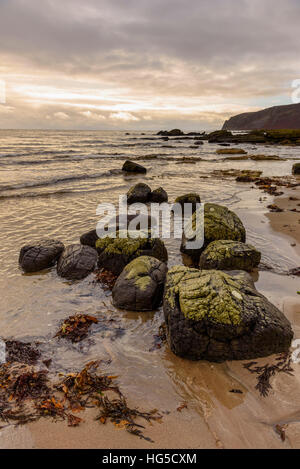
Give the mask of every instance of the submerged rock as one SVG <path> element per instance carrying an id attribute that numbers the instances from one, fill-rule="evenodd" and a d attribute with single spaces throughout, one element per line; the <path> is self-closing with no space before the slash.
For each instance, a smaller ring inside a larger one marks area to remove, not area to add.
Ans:
<path id="1" fill-rule="evenodd" d="M 210 242 L 217 240 L 229 240 L 245 242 L 246 238 L 246 232 L 243 224 L 237 215 L 226 207 L 219 205 L 210 203 L 206 203 L 204 207 L 204 221 L 200 215 L 199 225 L 197 228 L 197 232 L 195 232 L 196 212 L 192 216 L 186 226 L 183 235 L 180 251 L 184 253 L 197 258 Z M 197 233 L 198 240 L 204 230 L 204 241 L 202 247 L 189 248 L 187 245 L 188 241 L 194 241 Z"/>
<path id="2" fill-rule="evenodd" d="M 158 238 L 149 238 L 151 237 L 143 238 L 141 237 L 133 238 L 133 233 L 131 232 L 129 237 L 121 238 L 123 237 L 112 238 L 108 237 L 100 239 L 96 242 L 96 246 L 99 256 L 98 265 L 106 270 L 110 271 L 116 275 L 120 274 L 126 265 L 139 256 L 152 256 L 164 262 L 168 260 L 168 254 L 163 241 Z M 141 232 L 136 232 L 139 237 Z M 119 237 L 121 232 L 118 232 Z"/>
<path id="3" fill-rule="evenodd" d="M 168 338 L 171 349 L 176 355 L 194 360 L 206 360 L 220 362 L 227 360 L 238 360 L 251 359 L 288 351 L 293 335 L 290 323 L 284 315 L 261 294 L 256 290 L 250 276 L 244 272 L 234 272 L 230 274 L 215 270 L 201 271 L 182 266 L 175 266 L 168 272 L 164 295 L 164 312 L 168 333 Z"/>
<path id="4" fill-rule="evenodd" d="M 161 187 L 159 187 L 151 192 L 150 197 L 150 201 L 152 202 L 159 203 L 168 202 L 168 195 L 166 191 Z"/>
<path id="5" fill-rule="evenodd" d="M 164 286 L 167 270 L 166 264 L 153 257 L 147 256 L 141 256 L 127 264 L 115 283 L 112 293 L 113 303 L 118 308 L 136 311 L 152 311 L 160 305 L 162 300 Z"/>
<path id="6" fill-rule="evenodd" d="M 87 275 L 93 271 L 96 265 L 97 261 L 97 251 L 93 248 L 89 246 L 85 245 L 77 244 L 73 244 L 68 246 L 63 252 L 60 257 L 57 266 L 57 273 L 62 277 L 71 280 L 77 280 L 85 278 Z"/>
<path id="7" fill-rule="evenodd" d="M 141 165 L 132 161 L 128 160 L 126 160 L 122 168 L 122 171 L 128 172 L 139 173 L 146 173 L 147 171 L 147 169 Z"/>
<path id="8" fill-rule="evenodd" d="M 19 258 L 19 263 L 22 268 L 25 272 L 37 272 L 44 269 L 48 268 L 54 265 L 57 260 L 64 249 L 64 244 L 59 241 L 51 239 L 42 239 L 38 241 L 31 244 L 26 245 L 21 248 Z"/>
<path id="9" fill-rule="evenodd" d="M 127 200 L 128 204 L 137 203 L 137 202 L 144 203 L 148 202 L 150 200 L 151 190 L 151 189 L 147 184 L 143 183 L 139 183 L 132 187 L 131 187 L 127 193 Z"/>
<path id="10" fill-rule="evenodd" d="M 252 246 L 241 242 L 228 240 L 218 240 L 210 243 L 200 256 L 199 267 L 203 269 L 232 270 L 243 270 L 250 271 L 257 267 L 261 259 L 261 253 Z"/>
<path id="11" fill-rule="evenodd" d="M 187 203 L 192 204 L 192 212 L 194 212 L 195 211 L 197 207 L 197 203 L 201 203 L 200 195 L 196 193 L 189 193 L 179 196 L 175 199 L 175 203 L 179 203 L 182 207 L 183 208 L 185 203 L 186 205 Z"/>
<path id="12" fill-rule="evenodd" d="M 300 163 L 295 163 L 292 168 L 292 174 L 296 175 L 300 175 Z"/>
<path id="13" fill-rule="evenodd" d="M 184 134 L 184 132 L 179 129 L 173 129 L 170 131 L 160 131 L 156 134 L 158 135 L 165 136 L 183 136 Z"/>
<path id="14" fill-rule="evenodd" d="M 245 150 L 236 148 L 227 148 L 225 149 L 219 149 L 215 152 L 218 154 L 226 154 L 224 155 L 231 154 L 236 155 L 240 154 L 244 155 L 248 153 Z"/>

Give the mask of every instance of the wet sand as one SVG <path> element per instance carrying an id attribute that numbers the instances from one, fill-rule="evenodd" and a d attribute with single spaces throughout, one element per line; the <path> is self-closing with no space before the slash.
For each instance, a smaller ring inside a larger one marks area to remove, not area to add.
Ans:
<path id="1" fill-rule="evenodd" d="M 274 198 L 274 203 L 284 212 L 271 212 L 266 216 L 270 221 L 270 225 L 275 231 L 279 232 L 283 235 L 289 237 L 291 241 L 291 245 L 295 248 L 297 254 L 300 254 L 300 190 L 299 186 L 294 188 L 286 189 L 284 191 L 284 195 Z"/>

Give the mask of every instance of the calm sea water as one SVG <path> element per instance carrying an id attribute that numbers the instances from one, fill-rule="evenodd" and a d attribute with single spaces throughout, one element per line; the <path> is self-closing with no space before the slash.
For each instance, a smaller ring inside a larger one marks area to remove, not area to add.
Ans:
<path id="1" fill-rule="evenodd" d="M 93 274 L 81 282 L 68 282 L 58 277 L 54 268 L 41 274 L 25 275 L 18 268 L 19 249 L 26 243 L 43 237 L 58 238 L 66 244 L 78 242 L 81 234 L 94 228 L 98 220 L 96 209 L 100 202 L 118 202 L 119 195 L 124 194 L 135 182 L 147 182 L 153 189 L 163 185 L 172 202 L 180 194 L 193 191 L 199 192 L 203 201 L 220 203 L 234 210 L 242 219 L 247 229 L 248 240 L 263 252 L 263 261 L 271 270 L 277 285 L 283 272 L 299 263 L 289 242 L 272 231 L 265 216 L 266 206 L 273 199 L 267 194 L 264 201 L 258 201 L 264 194 L 257 189 L 250 189 L 249 184 L 237 184 L 234 179 L 223 179 L 213 171 L 224 169 L 259 169 L 266 176 L 290 175 L 293 159 L 300 158 L 299 148 L 242 145 L 244 149 L 253 154 L 276 154 L 282 157 L 280 162 L 224 161 L 215 153 L 219 146 L 205 142 L 195 149 L 193 140 L 170 140 L 166 142 L 149 132 L 112 132 L 60 131 L 15 131 L 1 130 L 0 135 L 0 255 L 1 260 L 0 281 L 0 330 L 3 337 L 39 341 L 47 356 L 53 360 L 53 369 L 77 369 L 91 359 L 102 358 L 108 369 L 119 375 L 124 387 L 139 395 L 149 392 L 149 379 L 157 383 L 151 389 L 151 399 L 159 403 L 164 397 L 167 403 L 171 395 L 182 395 L 183 389 L 196 399 L 195 391 L 179 370 L 181 361 L 172 355 L 167 348 L 150 352 L 153 342 L 153 337 L 162 321 L 162 309 L 152 313 L 140 313 L 120 312 L 111 305 L 111 295 L 93 283 Z M 78 312 L 96 314 L 101 320 L 92 330 L 90 337 L 81 344 L 73 346 L 53 338 L 61 321 L 70 315 Z M 125 176 L 121 170 L 124 160 L 129 158 L 138 161 L 149 169 L 145 176 Z M 180 241 L 166 241 L 171 265 L 182 262 L 179 250 Z M 263 290 L 267 273 L 261 272 L 257 285 Z M 184 161 L 184 157 L 194 158 L 195 161 Z M 286 294 L 283 286 L 278 295 Z"/>

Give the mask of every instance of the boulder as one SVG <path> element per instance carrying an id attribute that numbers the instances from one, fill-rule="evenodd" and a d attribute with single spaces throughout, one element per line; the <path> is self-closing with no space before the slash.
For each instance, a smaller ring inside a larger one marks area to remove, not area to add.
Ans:
<path id="1" fill-rule="evenodd" d="M 89 246 L 85 245 L 78 244 L 74 244 L 66 247 L 66 248 L 61 255 L 58 261 L 57 268 L 57 273 L 62 277 L 71 280 L 77 280 L 85 278 L 89 274 L 93 271 L 96 265 L 97 261 L 97 251 L 93 248 Z"/>
<path id="2" fill-rule="evenodd" d="M 136 173 L 146 173 L 147 171 L 147 169 L 141 165 L 132 161 L 128 160 L 126 160 L 122 168 L 122 171 Z"/>
<path id="3" fill-rule="evenodd" d="M 168 272 L 164 295 L 164 312 L 168 334 L 168 340 L 172 351 L 178 356 L 194 360 L 206 360 L 220 362 L 227 360 L 239 360 L 252 359 L 277 353 L 288 352 L 293 335 L 291 325 L 285 316 L 261 294 L 256 290 L 250 276 L 245 272 L 238 271 L 229 273 L 215 270 L 201 271 L 182 266 L 175 266 Z"/>
<path id="4" fill-rule="evenodd" d="M 292 174 L 296 175 L 300 175 L 300 163 L 295 163 L 292 168 Z"/>
<path id="5" fill-rule="evenodd" d="M 199 262 L 199 267 L 202 269 L 231 270 L 243 270 L 250 271 L 257 267 L 261 259 L 261 253 L 252 246 L 241 242 L 228 240 L 218 240 L 210 243 L 202 253 Z"/>
<path id="6" fill-rule="evenodd" d="M 201 237 L 202 229 L 204 232 L 204 241 L 202 247 L 189 248 L 186 243 L 189 241 L 194 241 L 196 237 L 194 232 L 196 219 L 196 211 L 185 226 L 185 232 L 183 233 L 180 251 L 192 257 L 198 258 L 202 251 L 207 247 L 210 242 L 217 240 L 229 240 L 245 242 L 246 238 L 246 232 L 243 224 L 237 215 L 226 207 L 220 205 L 209 203 L 204 204 L 204 220 L 202 220 L 200 215 L 199 225 L 197 228 L 197 239 Z"/>
<path id="7" fill-rule="evenodd" d="M 179 196 L 175 199 L 175 203 L 179 203 L 184 209 L 184 204 L 188 203 L 192 204 L 192 212 L 194 212 L 195 211 L 197 207 L 197 203 L 201 203 L 200 195 L 196 193 L 189 193 Z"/>
<path id="8" fill-rule="evenodd" d="M 42 239 L 38 241 L 24 246 L 20 249 L 19 262 L 22 269 L 26 272 L 37 272 L 44 269 L 48 268 L 54 265 L 57 260 L 64 249 L 64 244 L 59 241 L 51 239 Z"/>
<path id="9" fill-rule="evenodd" d="M 140 236 L 142 232 L 129 232 L 129 238 L 128 236 L 128 232 L 126 232 L 127 238 L 120 237 L 121 230 L 116 238 L 107 237 L 100 239 L 96 242 L 96 248 L 99 254 L 98 263 L 99 267 L 109 271 L 116 275 L 120 274 L 126 265 L 139 256 L 152 256 L 164 262 L 168 260 L 168 254 L 163 241 L 158 238 L 142 237 L 132 237 L 135 235 Z"/>
<path id="10" fill-rule="evenodd" d="M 151 189 L 147 184 L 143 183 L 139 183 L 134 186 L 130 188 L 130 189 L 127 193 L 127 200 L 128 204 L 137 203 L 135 202 L 145 203 L 149 201 L 151 192 Z"/>
<path id="11" fill-rule="evenodd" d="M 153 257 L 147 256 L 140 256 L 132 261 L 126 266 L 118 278 L 112 291 L 113 305 L 119 308 L 134 311 L 151 311 L 155 309 L 161 304 L 162 300 L 164 286 L 167 270 L 166 264 Z"/>
<path id="12" fill-rule="evenodd" d="M 143 228 L 140 223 L 148 225 L 148 229 L 156 226 L 157 222 L 155 218 L 150 216 L 131 214 L 127 214 L 127 224 L 122 220 L 123 214 L 116 216 L 116 231 L 122 230 L 124 229 L 128 229 L 130 223 L 138 216 L 139 222 L 135 228 L 138 230 Z M 83 245 L 87 245 L 95 248 L 95 244 L 99 237 L 97 233 L 96 229 L 95 229 L 83 234 L 80 238 L 80 243 Z"/>
<path id="13" fill-rule="evenodd" d="M 94 229 L 80 236 L 80 242 L 82 245 L 86 245 L 95 248 L 95 244 L 96 242 L 99 238 L 97 234 L 96 229 Z"/>
<path id="14" fill-rule="evenodd" d="M 161 187 L 159 187 L 151 192 L 150 197 L 150 201 L 152 202 L 159 203 L 168 202 L 168 195 L 166 191 Z"/>

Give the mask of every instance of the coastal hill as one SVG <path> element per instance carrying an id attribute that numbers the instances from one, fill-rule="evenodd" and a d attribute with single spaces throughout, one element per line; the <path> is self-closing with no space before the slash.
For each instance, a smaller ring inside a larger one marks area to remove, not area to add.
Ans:
<path id="1" fill-rule="evenodd" d="M 300 103 L 288 105 L 276 106 L 268 108 L 255 112 L 249 112 L 240 114 L 232 117 L 224 123 L 222 130 L 259 130 L 264 129 L 268 130 L 287 129 L 300 129 Z"/>

